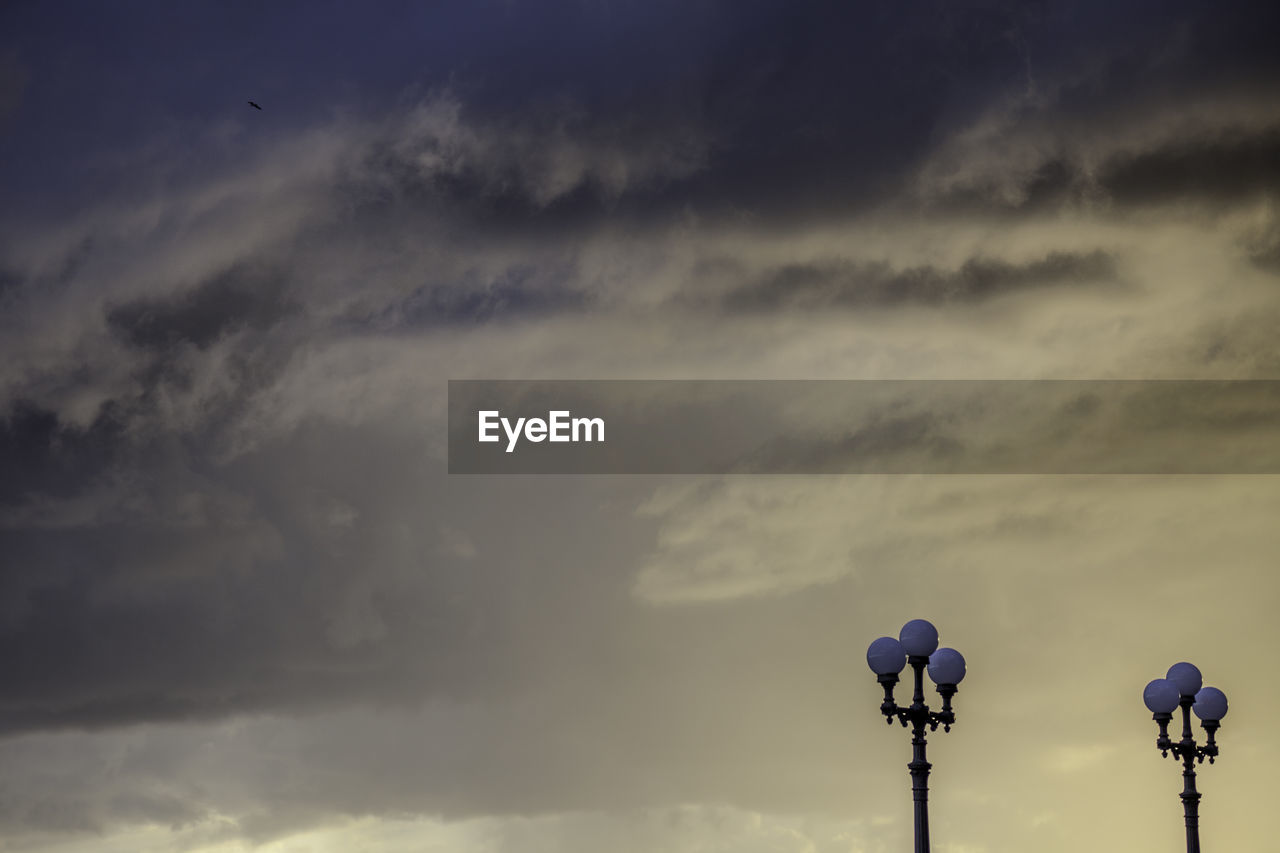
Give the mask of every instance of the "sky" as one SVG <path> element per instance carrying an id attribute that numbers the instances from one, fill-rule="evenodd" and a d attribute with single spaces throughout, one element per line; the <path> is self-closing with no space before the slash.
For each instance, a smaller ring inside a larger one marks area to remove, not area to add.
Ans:
<path id="1" fill-rule="evenodd" d="M 464 476 L 447 474 L 448 379 L 1280 379 L 1280 54 L 1273 48 L 1280 10 L 1247 2 L 568 2 L 41 4 L 17 0 L 0 12 L 0 851 L 530 853 L 880 853 L 910 849 L 909 737 L 885 725 L 864 649 L 911 618 L 928 618 L 969 663 L 952 732 L 931 735 L 931 828 L 935 853 L 1176 850 L 1183 837 L 1178 768 L 1158 753 L 1142 686 L 1187 659 L 1230 698 L 1217 764 L 1200 768 L 1204 848 L 1262 850 L 1275 843 L 1260 802 L 1280 753 L 1264 710 L 1280 706 L 1276 678 L 1280 480 L 1273 474 L 1127 475 Z M 1226 408 L 1198 426 L 1208 436 L 1276 427 Z"/>

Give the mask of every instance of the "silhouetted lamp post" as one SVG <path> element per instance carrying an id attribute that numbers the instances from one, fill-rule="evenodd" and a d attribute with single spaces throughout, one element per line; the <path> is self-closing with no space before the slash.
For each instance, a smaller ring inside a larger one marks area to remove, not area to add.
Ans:
<path id="1" fill-rule="evenodd" d="M 948 733 L 955 719 L 951 701 L 966 673 L 965 660 L 959 652 L 948 648 L 938 649 L 938 632 L 928 621 L 917 619 L 904 624 L 898 639 L 883 636 L 872 643 L 867 652 L 868 664 L 884 689 L 884 700 L 880 709 L 889 725 L 896 718 L 905 727 L 910 725 L 912 732 L 913 758 L 908 767 L 912 779 L 915 819 L 915 853 L 930 853 L 927 809 L 928 777 L 931 766 L 926 759 L 926 727 L 935 732 L 940 723 Z M 914 670 L 914 691 L 911 706 L 903 708 L 896 704 L 893 693 L 901 672 L 908 663 Z M 923 677 L 926 668 L 942 699 L 941 711 L 931 711 L 925 703 Z"/>
<path id="2" fill-rule="evenodd" d="M 1181 662 L 1173 665 L 1165 678 L 1152 680 L 1144 689 L 1143 698 L 1159 727 L 1156 745 L 1164 757 L 1171 753 L 1183 762 L 1184 789 L 1180 796 L 1184 806 L 1187 853 L 1199 853 L 1198 820 L 1198 803 L 1201 795 L 1197 792 L 1195 766 L 1207 757 L 1212 764 L 1218 753 L 1215 734 L 1228 709 L 1227 699 L 1221 690 L 1211 687 L 1202 687 L 1201 672 L 1191 663 Z M 1182 712 L 1183 726 L 1181 741 L 1173 742 L 1167 734 L 1174 710 L 1180 707 Z M 1192 733 L 1191 712 L 1201 719 L 1207 737 L 1205 745 L 1197 745 Z"/>

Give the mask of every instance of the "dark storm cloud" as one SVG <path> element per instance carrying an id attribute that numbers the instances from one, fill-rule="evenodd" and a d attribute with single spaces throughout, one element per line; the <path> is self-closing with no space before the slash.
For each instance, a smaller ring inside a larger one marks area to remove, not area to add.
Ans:
<path id="1" fill-rule="evenodd" d="M 868 460 L 875 460 L 882 466 L 889 460 L 908 459 L 920 470 L 926 470 L 931 466 L 945 467 L 946 461 L 963 459 L 966 447 L 944 414 L 933 412 L 920 412 L 908 414 L 875 413 L 863 423 L 831 440 L 820 441 L 785 433 L 764 445 L 753 460 L 749 470 L 762 472 L 797 471 L 816 473 L 859 471 L 868 466 Z"/>
<path id="2" fill-rule="evenodd" d="M 387 11 L 351 16 L 334 7 L 310 10 L 315 31 L 300 39 L 290 15 L 274 12 L 242 28 L 237 13 L 195 13 L 194 39 L 236 36 L 235 80 L 275 80 L 271 130 L 313 126 L 325 93 L 346 82 L 363 97 L 356 115 L 403 113 L 406 93 L 453 89 L 466 104 L 470 121 L 492 130 L 485 163 L 468 156 L 423 176 L 416 158 L 440 149 L 379 144 L 365 152 L 364 169 L 381 173 L 405 195 L 424 195 L 484 219 L 582 222 L 604 214 L 652 219 L 692 205 L 714 214 L 746 210 L 771 218 L 820 217 L 836 211 L 861 210 L 899 194 L 922 157 L 991 101 L 1038 86 L 1057 92 L 1055 109 L 1099 133 L 1134 103 L 1156 103 L 1163 95 L 1149 84 L 1151 66 L 1182 87 L 1224 85 L 1247 70 L 1259 78 L 1276 70 L 1263 45 L 1240 41 L 1240 12 L 1206 15 L 1193 4 L 1138 4 L 1119 11 L 1106 4 L 928 3 L 903 7 L 801 3 L 493 3 L 419 10 L 393 23 Z M 26 135 L 16 141 L 14 162 L 39 163 L 82 136 L 94 135 L 127 150 L 164 119 L 194 120 L 225 99 L 225 82 L 211 80 L 212 68 L 169 82 L 141 72 L 159 48 L 145 36 L 165 24 L 166 16 L 121 14 L 92 24 L 116 35 L 85 56 L 65 57 L 64 62 L 112 61 L 117 74 L 95 78 L 90 90 L 70 92 L 56 83 L 66 75 L 32 72 L 37 90 L 22 109 L 31 128 L 45 131 L 46 145 L 37 148 Z M 657 160 L 690 164 L 654 181 L 651 167 L 628 177 L 628 193 L 618 193 L 619 174 L 599 159 L 580 164 L 582 179 L 554 189 L 544 179 L 564 165 L 547 163 L 543 142 L 563 130 L 588 150 L 628 150 L 633 169 L 640 151 Z M 52 109 L 46 105 L 124 99 L 126 83 L 129 102 L 158 104 L 152 111 L 129 110 L 128 121 L 105 111 Z M 1148 174 L 1169 164 L 1142 163 L 1115 175 L 1119 191 L 1139 194 Z M 60 24 L 28 9 L 14 21 L 53 43 Z M 1104 65 L 1104 80 L 1072 83 L 1074 68 L 1091 62 Z M 33 170 L 63 181 L 73 176 L 46 166 L 14 175 L 14 186 L 27 184 Z M 113 185 L 120 176 L 103 174 L 67 193 Z M 237 96 L 235 119 L 259 139 L 262 121 L 248 122 Z M 335 58 L 326 38 L 365 45 Z M 485 32 L 486 50 L 465 48 L 477 26 Z M 33 205 L 58 195 L 32 186 Z M 213 153 L 203 153 L 196 167 L 214 162 Z M 396 36 L 370 37 L 379 25 Z M 301 68 L 318 77 L 300 81 Z"/>
<path id="3" fill-rule="evenodd" d="M 1280 273 L 1280 243 L 1273 245 L 1255 246 L 1249 254 L 1250 260 L 1259 267 L 1271 272 Z"/>
<path id="4" fill-rule="evenodd" d="M 228 333 L 244 329 L 265 330 L 298 308 L 286 298 L 284 276 L 279 272 L 237 266 L 183 293 L 167 296 L 142 298 L 111 308 L 106 315 L 107 325 L 128 344 L 141 349 L 164 350 L 186 343 L 203 350 Z"/>
<path id="5" fill-rule="evenodd" d="M 706 166 L 711 139 L 704 120 L 696 114 L 618 115 L 608 111 L 593 113 L 572 100 L 559 99 L 525 106 L 495 117 L 474 101 L 461 102 L 456 92 L 431 96 L 350 157 L 334 191 L 338 197 L 375 215 L 388 204 L 446 213 L 450 218 L 473 225 L 580 225 L 599 215 L 652 208 L 668 189 Z"/>
<path id="6" fill-rule="evenodd" d="M 7 673 L 0 732 L 9 735 L 41 730 L 92 729 L 184 720 L 213 720 L 250 712 L 298 713 L 360 705 L 412 705 L 423 700 L 498 702 L 579 666 L 582 648 L 607 646 L 626 607 L 627 566 L 616 547 L 634 547 L 638 534 L 621 518 L 599 515 L 596 495 L 568 491 L 549 502 L 532 483 L 497 495 L 483 483 L 441 485 L 442 473 L 426 447 L 420 423 L 342 428 L 310 421 L 284 437 L 225 464 L 214 461 L 199 436 L 164 434 L 128 445 L 128 461 L 103 477 L 76 455 L 44 464 L 39 485 L 50 493 L 60 466 L 75 462 L 79 500 L 46 505 L 31 494 L 21 513 L 0 517 L 0 667 Z M 19 427 L 12 450 L 38 456 L 59 429 L 51 417 L 32 414 Z M 498 535 L 516 518 L 531 525 L 520 538 Z M 602 538 L 572 535 L 587 518 Z"/>
<path id="7" fill-rule="evenodd" d="M 0 266 L 0 301 L 2 301 L 8 293 L 14 291 L 23 283 L 24 279 L 20 274 L 15 271 Z"/>
<path id="8" fill-rule="evenodd" d="M 729 291 L 723 298 L 724 307 L 734 311 L 767 311 L 782 308 L 817 309 L 891 306 L 910 303 L 933 304 L 981 300 L 1005 293 L 1052 286 L 1112 283 L 1116 280 L 1115 260 L 1110 254 L 1099 250 L 1090 253 L 1052 252 L 1038 260 L 1017 264 L 993 258 L 973 257 L 957 269 L 948 270 L 930 266 L 895 269 L 885 262 L 862 263 L 846 260 L 789 264 L 761 275 L 758 281 Z"/>
<path id="9" fill-rule="evenodd" d="M 461 273 L 456 281 L 424 285 L 403 298 L 373 311 L 347 312 L 336 319 L 336 328 L 346 331 L 373 331 L 391 333 L 428 329 L 443 326 L 465 327 L 492 322 L 532 320 L 559 314 L 580 312 L 591 304 L 592 295 L 557 282 L 574 280 L 575 272 L 571 269 L 539 269 L 526 263 L 501 271 L 497 276 L 486 278 L 474 269 Z"/>
<path id="10" fill-rule="evenodd" d="M 813 215 L 862 207 L 898 192 L 904 176 L 938 139 L 994 95 L 1055 75 L 1082 56 L 1059 44 L 1064 31 L 1095 36 L 1104 20 L 1109 41 L 1133 66 L 1112 70 L 1112 89 L 1133 91 L 1143 80 L 1141 62 L 1161 53 L 1181 22 L 1178 7 L 1156 14 L 1087 4 L 1066 10 L 1049 3 L 982 2 L 961 7 L 939 1 L 907 6 L 811 3 L 495 3 L 433 8 L 395 16 L 386 11 L 355 15 L 336 7 L 308 9 L 312 27 L 303 39 L 288 13 L 254 16 L 250 27 L 234 12 L 192 11 L 188 52 L 232 37 L 235 58 L 170 78 L 144 73 L 148 61 L 172 64 L 171 47 L 153 36 L 174 14 L 93 13 L 86 27 L 112 34 L 83 55 L 66 55 L 64 64 L 108 63 L 116 73 L 96 76 L 81 68 L 92 85 L 72 92 L 59 82 L 70 72 L 46 73 L 43 56 L 21 118 L 46 139 L 43 148 L 19 139 L 15 160 L 35 165 L 14 179 L 25 188 L 33 170 L 47 175 L 76 139 L 91 136 L 125 151 L 168 122 L 224 115 L 261 136 L 266 115 L 245 117 L 243 97 L 226 100 L 227 73 L 244 87 L 272 80 L 271 132 L 312 124 L 344 83 L 359 114 L 384 114 L 404 109 L 403 92 L 455 87 L 480 123 L 508 121 L 511 116 L 569 116 L 583 139 L 615 139 L 669 158 L 678 157 L 690 127 L 715 140 L 708 168 L 629 203 L 668 210 L 693 202 L 717 212 L 745 208 L 767 215 Z M 607 181 L 590 181 L 552 206 L 534 204 L 494 182 L 495 175 L 464 169 L 434 179 L 433 190 L 468 206 L 480 200 L 503 215 L 560 215 L 577 204 L 598 209 L 613 196 Z M 62 22 L 25 9 L 13 24 L 31 30 L 36 44 L 57 45 Z M 1219 49 L 1193 41 L 1179 65 L 1203 72 Z M 76 110 L 78 103 L 126 102 L 153 106 L 125 111 Z M 371 162 L 409 178 L 395 153 L 370 151 Z M 86 186 L 111 185 L 121 177 L 97 173 Z M 353 46 L 335 55 L 329 39 Z M 1238 65 L 1257 59 L 1248 52 L 1235 56 Z M 484 50 L 473 43 L 477 31 L 485 32 Z"/>
<path id="11" fill-rule="evenodd" d="M 1256 197 L 1274 196 L 1280 189 L 1280 126 L 1256 133 L 1233 134 L 1228 130 L 1219 138 L 1204 140 L 1174 140 L 1148 151 L 1129 156 L 1118 156 L 1104 166 L 1098 180 L 1103 190 L 1120 205 L 1156 205 L 1185 200 L 1198 200 L 1210 203 L 1240 202 Z"/>
<path id="12" fill-rule="evenodd" d="M 64 498 L 77 493 L 103 474 L 117 460 L 125 424 L 118 407 L 107 405 L 87 428 L 62 422 L 57 414 L 27 401 L 20 400 L 13 403 L 0 419 L 0 470 L 5 474 L 0 480 L 0 505 L 19 505 L 34 498 Z"/>
<path id="13" fill-rule="evenodd" d="M 418 292 L 409 297 L 400 307 L 399 312 L 404 325 L 411 327 L 432 325 L 438 323 L 478 323 L 514 317 L 531 317 L 580 308 L 587 304 L 588 298 L 584 293 L 566 289 L 535 289 L 521 284 L 518 275 L 514 281 L 500 281 L 481 289 L 458 286 L 445 286 Z"/>
<path id="14" fill-rule="evenodd" d="M 1215 207 L 1274 197 L 1280 192 L 1280 126 L 1252 132 L 1235 130 L 1228 127 L 1207 138 L 1158 140 L 1147 150 L 1115 154 L 1089 174 L 1058 159 L 1044 164 L 1026 187 L 1027 198 L 1017 206 L 1021 209 L 1039 209 L 1100 198 L 1120 207 L 1157 207 L 1180 202 Z"/>
<path id="15" fill-rule="evenodd" d="M 409 556 L 383 539 L 415 514 L 439 520 L 439 512 L 407 497 L 428 473 L 419 446 L 388 438 L 305 431 L 270 457 L 252 456 L 229 468 L 211 469 L 199 450 L 190 452 L 168 440 L 145 448 L 128 471 L 127 482 L 98 494 L 95 523 L 3 528 L 5 621 L 0 636 L 0 663 L 8 674 L 0 726 L 6 733 L 34 728 L 93 727 L 156 720 L 218 717 L 239 711 L 341 703 L 345 697 L 411 696 L 443 690 L 464 696 L 473 666 L 485 669 L 483 643 L 464 661 L 453 656 L 470 626 L 483 580 L 446 555 Z"/>
<path id="16" fill-rule="evenodd" d="M 497 667 L 510 642 L 458 644 L 486 608 L 510 616 L 496 579 L 457 578 L 451 560 L 383 553 L 397 523 L 412 527 L 445 512 L 442 496 L 418 494 L 434 472 L 404 462 L 426 456 L 422 445 L 380 432 L 319 432 L 305 449 L 289 447 L 294 431 L 224 469 L 227 434 L 296 356 L 349 333 L 464 327 L 577 312 L 594 305 L 591 276 L 570 262 L 480 261 L 498 252 L 529 253 L 528 246 L 486 242 L 469 231 L 474 223 L 546 219 L 564 226 L 553 249 L 582 238 L 581 222 L 631 216 L 663 223 L 686 208 L 783 220 L 796 211 L 815 218 L 896 194 L 913 163 L 996 92 L 1022 83 L 1052 11 L 1020 4 L 984 3 L 971 17 L 937 2 L 911 8 L 753 4 L 676 6 L 611 5 L 611 13 L 516 4 L 498 28 L 523 46 L 513 55 L 496 47 L 452 96 L 432 97 L 352 135 L 314 183 L 329 221 L 278 237 L 272 262 L 259 265 L 198 230 L 188 237 L 194 251 L 206 235 L 223 271 L 188 288 L 170 275 L 144 295 L 108 302 L 92 316 L 116 350 L 85 332 L 48 376 L 68 383 L 98 361 L 115 364 L 131 383 L 125 391 L 107 388 L 101 414 L 81 427 L 44 402 L 10 403 L 0 441 L 7 501 L 18 509 L 5 531 L 7 621 L 3 655 L 14 676 L 4 729 L 120 723 L 344 701 L 344 697 L 396 695 L 404 684 L 425 684 L 461 694 L 476 688 L 465 671 Z M 999 294 L 1116 280 L 1116 258 L 1100 251 L 1052 252 L 1029 262 L 979 255 L 954 268 L 821 259 L 765 268 L 731 262 L 719 275 L 744 275 L 718 303 L 733 311 L 981 302 Z M 1265 144 L 1201 156 L 1139 154 L 1101 174 L 1126 198 L 1138 199 L 1161 179 L 1241 158 L 1243 174 L 1267 168 Z M 374 263 L 335 274 L 342 285 L 325 284 L 322 265 L 298 273 L 309 252 L 378 256 L 385 222 L 392 222 L 441 273 L 396 268 L 404 247 L 387 251 L 395 277 Z M 917 416 L 869 425 L 846 436 L 849 448 L 889 450 L 899 445 L 945 450 L 935 423 Z M 92 280 L 111 241 L 72 240 L 52 279 Z M 271 164 L 236 168 L 254 190 L 287 172 Z M 464 645 L 478 656 L 414 655 L 439 629 L 442 650 Z M 1071 184 L 1067 166 L 1050 159 L 1038 179 L 1046 186 Z M 267 216 L 253 196 L 229 217 Z M 288 326 L 313 313 L 322 320 L 320 334 Z M 203 368 L 225 383 L 210 392 L 196 387 Z M 78 498 L 77 507 L 48 509 L 38 498 Z M 204 224 L 178 201 L 169 218 Z M 451 26 L 471 26 L 486 13 L 466 11 Z M 15 277 L 3 292 L 35 290 Z M 148 233 L 134 239 L 142 252 L 155 248 Z M 433 530 L 422 536 L 431 547 L 448 538 Z M 407 580 L 397 572 L 408 563 L 422 568 Z M 232 350 L 226 362 L 214 361 L 220 343 Z M 286 106 L 281 121 L 305 122 Z M 382 554 L 350 570 L 364 552 Z M 42 106 L 32 122 L 53 120 Z M 76 510 L 78 525 L 56 514 Z"/>
<path id="17" fill-rule="evenodd" d="M 29 73 L 19 59 L 15 51 L 0 52 L 0 133 L 8 130 L 9 121 L 20 105 L 29 80 Z"/>
<path id="18" fill-rule="evenodd" d="M 1274 221 L 1248 235 L 1242 241 L 1242 247 L 1250 261 L 1258 268 L 1273 273 L 1280 273 L 1280 223 Z"/>
<path id="19" fill-rule="evenodd" d="M 1253 28 L 1254 16 L 1234 6 L 1209 15 L 1195 3 L 1114 5 L 984 2 L 957 5 L 933 2 L 907 7 L 813 4 L 708 4 L 688 13 L 681 36 L 660 38 L 664 62 L 621 67 L 595 51 L 570 52 L 563 67 L 539 78 L 539 89 L 517 88 L 529 104 L 555 90 L 582 104 L 594 123 L 702 128 L 714 141 L 705 168 L 619 208 L 654 216 L 691 203 L 715 213 L 749 210 L 768 220 L 794 222 L 868 208 L 899 195 L 914 169 L 936 144 L 994 101 L 1044 89 L 1054 117 L 1080 126 L 1085 135 L 1104 136 L 1133 109 L 1176 110 L 1177 98 L 1234 91 L 1243 76 L 1257 92 L 1260 80 L 1280 80 L 1280 64 Z M 1174 195 L 1209 190 L 1203 170 L 1226 166 L 1237 173 L 1211 192 L 1242 193 L 1251 176 L 1265 179 L 1274 168 L 1266 153 L 1271 142 L 1226 128 L 1220 139 L 1165 146 L 1115 157 L 1100 180 L 1123 203 L 1141 203 L 1167 172 Z M 1032 196 L 1052 206 L 1056 195 L 1079 182 L 1078 165 L 1048 158 L 1033 181 Z M 663 18 L 635 4 L 611 5 L 612 25 Z M 569 68 L 578 68 L 589 84 L 569 81 Z M 1080 78 L 1080 66 L 1099 66 L 1096 76 Z M 492 93 L 477 90 L 479 106 Z"/>

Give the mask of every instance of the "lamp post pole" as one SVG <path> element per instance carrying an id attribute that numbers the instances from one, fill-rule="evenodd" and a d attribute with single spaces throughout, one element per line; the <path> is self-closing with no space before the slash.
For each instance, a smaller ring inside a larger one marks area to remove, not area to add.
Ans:
<path id="1" fill-rule="evenodd" d="M 1187 853 L 1200 853 L 1198 826 L 1198 806 L 1201 796 L 1196 787 L 1196 765 L 1204 762 L 1207 757 L 1212 765 L 1219 753 L 1215 736 L 1228 707 L 1225 695 L 1215 687 L 1203 687 L 1201 672 L 1190 663 L 1180 662 L 1171 667 L 1166 678 L 1152 680 L 1144 690 L 1144 700 L 1159 728 L 1156 746 L 1166 758 L 1171 753 L 1182 762 L 1184 786 L 1180 798 L 1183 803 Z M 1168 733 L 1174 710 L 1181 709 L 1183 727 L 1180 741 L 1172 741 Z M 1207 738 L 1203 745 L 1197 744 L 1192 728 L 1192 712 L 1201 719 Z"/>
<path id="2" fill-rule="evenodd" d="M 915 853 L 930 853 L 928 817 L 928 779 L 931 767 L 926 755 L 926 730 L 935 731 L 940 724 L 947 732 L 956 719 L 950 702 L 966 672 L 964 658 L 954 649 L 938 649 L 938 633 L 930 623 L 917 619 L 907 623 L 896 640 L 891 637 L 881 637 L 872 643 L 867 654 L 868 663 L 884 690 L 884 699 L 879 709 L 890 726 L 895 718 L 912 732 L 912 761 L 908 764 L 913 792 Z M 898 707 L 893 695 L 900 673 L 908 664 L 912 667 L 914 679 L 912 702 L 908 707 Z M 936 684 L 943 703 L 940 711 L 932 711 L 925 702 L 924 678 L 925 670 Z"/>

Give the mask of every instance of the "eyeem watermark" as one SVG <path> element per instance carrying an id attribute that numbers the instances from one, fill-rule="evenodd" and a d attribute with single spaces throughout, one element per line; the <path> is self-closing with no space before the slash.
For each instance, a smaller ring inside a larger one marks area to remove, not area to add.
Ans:
<path id="1" fill-rule="evenodd" d="M 1103 474 L 1280 474 L 1280 380 L 449 380 L 448 466 L 450 474 Z"/>
<path id="2" fill-rule="evenodd" d="M 516 418 L 513 423 L 511 419 L 501 416 L 500 410 L 480 410 L 478 414 L 478 441 L 484 443 L 500 442 L 499 427 L 508 440 L 505 452 L 512 453 L 521 437 L 530 442 L 537 443 L 544 441 L 560 443 L 604 442 L 604 419 L 597 417 L 573 417 L 569 410 L 549 410 L 547 418 Z"/>

